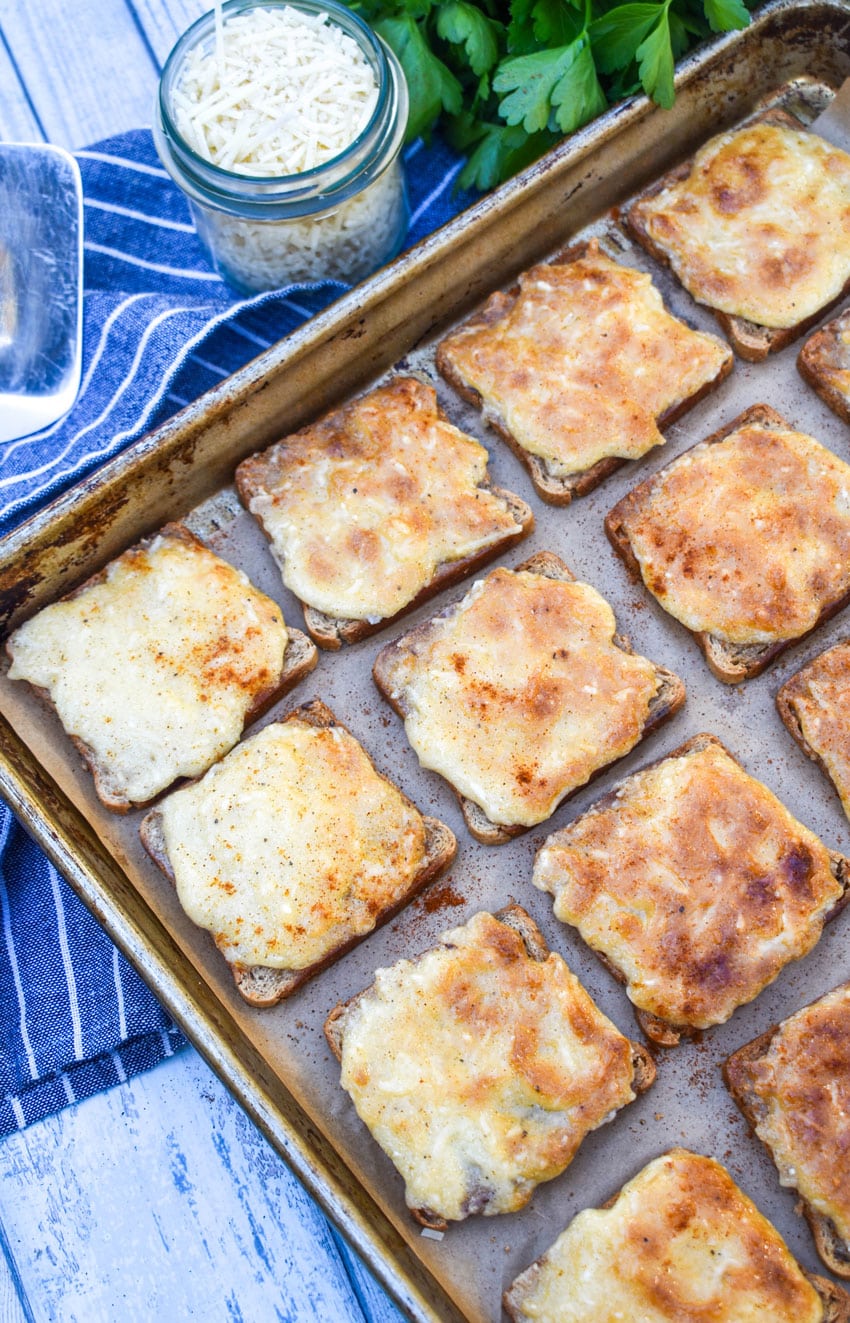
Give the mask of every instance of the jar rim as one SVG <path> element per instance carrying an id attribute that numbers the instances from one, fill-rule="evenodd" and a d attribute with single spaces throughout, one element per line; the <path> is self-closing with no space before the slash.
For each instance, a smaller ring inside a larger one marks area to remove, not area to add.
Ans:
<path id="1" fill-rule="evenodd" d="M 167 90 L 177 75 L 189 51 L 214 29 L 216 11 L 210 10 L 190 25 L 174 45 L 165 62 L 160 79 L 157 99 L 163 130 L 173 147 L 178 147 L 184 168 L 195 167 L 192 172 L 219 184 L 222 188 L 261 185 L 266 193 L 270 188 L 297 185 L 303 193 L 310 192 L 330 174 L 337 175 L 341 166 L 353 161 L 352 170 L 337 182 L 337 187 L 342 188 L 360 168 L 358 158 L 386 115 L 392 71 L 384 43 L 362 18 L 337 0 L 224 0 L 222 7 L 223 22 L 232 16 L 258 9 L 291 9 L 310 14 L 325 14 L 333 24 L 338 17 L 344 20 L 335 24 L 358 42 L 362 51 L 374 57 L 378 96 L 370 118 L 355 139 L 338 154 L 321 164 L 300 172 L 277 175 L 253 175 L 221 167 L 197 153 L 177 128 L 168 103 Z"/>

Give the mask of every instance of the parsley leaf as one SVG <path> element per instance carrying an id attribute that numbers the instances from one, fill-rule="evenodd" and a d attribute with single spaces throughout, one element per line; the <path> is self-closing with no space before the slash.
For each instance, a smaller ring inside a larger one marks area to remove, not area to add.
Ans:
<path id="1" fill-rule="evenodd" d="M 704 0 L 705 13 L 710 27 L 713 32 L 726 31 L 746 27 L 750 21 L 750 16 L 742 0 Z"/>
<path id="2" fill-rule="evenodd" d="M 462 0 L 451 0 L 446 4 L 439 6 L 437 14 L 437 33 L 445 41 L 464 46 L 469 66 L 478 78 L 490 71 L 498 58 L 498 25 L 473 4 Z"/>
<path id="3" fill-rule="evenodd" d="M 441 111 L 456 115 L 461 110 L 463 94 L 460 82 L 444 63 L 431 51 L 419 26 L 413 18 L 405 15 L 381 20 L 375 25 L 377 30 L 393 49 L 403 68 L 410 95 L 410 108 L 406 139 L 411 140 L 430 129 Z"/>
<path id="4" fill-rule="evenodd" d="M 646 93 L 665 109 L 669 109 L 674 103 L 674 61 L 667 8 L 665 3 L 657 24 L 639 46 L 636 52 L 641 83 Z"/>
<path id="5" fill-rule="evenodd" d="M 626 67 L 634 60 L 637 50 L 658 18 L 659 8 L 658 3 L 628 3 L 613 9 L 590 25 L 589 32 L 595 60 L 600 73 L 609 73 Z"/>

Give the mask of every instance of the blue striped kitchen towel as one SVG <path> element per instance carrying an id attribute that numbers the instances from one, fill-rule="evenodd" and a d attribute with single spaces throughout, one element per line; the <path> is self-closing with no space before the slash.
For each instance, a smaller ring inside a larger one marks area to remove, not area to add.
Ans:
<path id="1" fill-rule="evenodd" d="M 183 197 L 159 165 L 149 131 L 140 130 L 103 141 L 77 154 L 83 178 L 86 232 L 83 378 L 79 398 L 67 418 L 36 435 L 7 444 L 0 454 L 0 532 L 6 532 L 38 508 L 340 296 L 346 287 L 331 281 L 293 287 L 240 302 L 210 269 L 198 242 Z M 183 1045 L 182 1034 L 8 809 L 0 802 L 0 1094 L 0 1135 L 8 1133 L 153 1066 Z M 437 139 L 426 146 L 419 140 L 405 150 L 411 205 L 410 245 L 474 200 L 454 187 L 463 162 Z"/>

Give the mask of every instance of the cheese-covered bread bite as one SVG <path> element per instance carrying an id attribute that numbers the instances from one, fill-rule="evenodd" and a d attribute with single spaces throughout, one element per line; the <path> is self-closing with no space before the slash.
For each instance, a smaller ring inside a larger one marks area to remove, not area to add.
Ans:
<path id="1" fill-rule="evenodd" d="M 564 254 L 551 265 L 538 265 L 521 275 L 516 290 L 491 296 L 484 308 L 438 345 L 437 368 L 464 398 L 481 407 L 488 422 L 506 439 L 527 469 L 542 499 L 560 505 L 590 490 L 628 459 L 635 459 L 665 441 L 659 429 L 680 416 L 732 370 L 732 352 L 718 338 L 694 331 L 667 312 L 650 276 L 623 266 L 601 253 L 595 239 Z"/>
<path id="2" fill-rule="evenodd" d="M 209 931 L 233 971 L 240 993 L 254 1005 L 273 1005 L 385 921 L 453 860 L 456 844 L 452 832 L 436 819 L 423 817 L 412 803 L 376 769 L 366 752 L 323 703 L 313 701 L 244 741 L 200 780 L 171 794 L 143 820 L 141 835 L 147 851 L 175 883 L 182 907 L 193 921 Z"/>
<path id="3" fill-rule="evenodd" d="M 798 1190 L 822 1260 L 835 1274 L 850 1278 L 850 983 L 845 983 L 735 1052 L 724 1065 L 724 1076 L 732 1095 L 772 1155 L 778 1169 L 781 1185 Z"/>
<path id="4" fill-rule="evenodd" d="M 712 308 L 740 354 L 754 362 L 789 343 L 811 325 L 850 286 L 850 157 L 782 112 L 774 112 L 713 138 L 688 162 L 638 198 L 626 212 L 627 227 L 653 255 L 669 264 L 692 297 Z"/>
<path id="5" fill-rule="evenodd" d="M 772 409 L 757 404 L 634 489 L 609 512 L 605 522 L 606 534 L 634 577 L 640 578 L 662 607 L 694 634 L 715 676 L 733 684 L 758 674 L 792 642 L 803 637 L 847 603 L 850 592 L 850 466 L 812 438 L 797 431 Z"/>
<path id="6" fill-rule="evenodd" d="M 573 926 L 624 983 L 646 1033 L 661 1044 L 676 1044 L 680 1035 L 725 1022 L 737 1007 L 753 999 L 791 961 L 802 957 L 818 942 L 824 923 L 845 900 L 849 864 L 795 819 L 763 784 L 749 776 L 714 736 L 700 734 L 655 764 L 636 772 L 567 827 L 551 835 L 536 856 L 533 884 L 553 895 L 556 917 Z"/>
<path id="7" fill-rule="evenodd" d="M 285 583 L 304 605 L 307 628 L 319 646 L 333 648 L 365 637 L 427 596 L 460 579 L 527 534 L 533 525 L 531 510 L 517 496 L 487 486 L 487 453 L 483 446 L 448 423 L 439 411 L 434 390 L 414 378 L 398 378 L 242 462 L 235 475 L 240 496 L 269 538 Z"/>
<path id="8" fill-rule="evenodd" d="M 674 1149 L 645 1166 L 606 1207 L 581 1211 L 546 1253 L 517 1278 L 505 1295 L 504 1305 L 514 1323 L 678 1323 L 845 1323 L 850 1314 L 850 1296 L 826 1279 L 810 1275 L 801 1268 L 778 1233 L 717 1161 L 682 1149 Z"/>
<path id="9" fill-rule="evenodd" d="M 777 707 L 784 724 L 806 753 L 825 771 L 837 790 L 846 814 L 850 819 L 850 639 L 845 639 L 815 658 L 785 682 L 776 696 Z"/>
<path id="10" fill-rule="evenodd" d="M 342 1067 L 341 1081 L 362 1120 L 404 1178 L 407 1205 L 422 1224 L 438 1228 L 476 1213 L 488 1215 L 519 1210 L 528 1202 L 536 1185 L 560 1174 L 571 1161 L 582 1139 L 653 1082 L 655 1068 L 645 1049 L 625 1038 L 602 1014 L 559 956 L 549 953 L 541 934 L 524 910 L 514 905 L 496 914 L 482 913 L 442 936 L 440 945 L 416 958 L 377 971 L 374 984 L 328 1017 L 325 1034 Z"/>
<path id="11" fill-rule="evenodd" d="M 677 676 L 630 650 L 617 635 L 613 611 L 596 589 L 575 580 L 566 566 L 552 553 L 539 553 L 514 571 L 499 567 L 475 585 L 463 599 L 380 651 L 372 672 L 381 691 L 405 720 L 405 731 L 422 765 L 443 774 L 458 795 L 470 832 L 485 843 L 501 843 L 549 817 L 561 801 L 601 769 L 629 752 L 640 740 L 680 708 L 686 693 Z"/>
<path id="12" fill-rule="evenodd" d="M 253 587 L 245 575 L 215 555 L 182 526 L 169 524 L 159 534 L 127 551 L 66 598 L 41 610 L 11 635 L 6 646 L 11 657 L 10 678 L 26 680 L 46 696 L 91 769 L 99 797 L 108 808 L 119 811 L 150 801 L 180 777 L 196 777 L 234 745 L 245 727 L 315 666 L 317 650 L 301 632 L 287 629 L 278 605 Z"/>
<path id="13" fill-rule="evenodd" d="M 798 356 L 797 365 L 801 374 L 831 409 L 846 422 L 850 423 L 850 310 L 846 310 L 841 315 L 811 335 L 803 345 Z"/>

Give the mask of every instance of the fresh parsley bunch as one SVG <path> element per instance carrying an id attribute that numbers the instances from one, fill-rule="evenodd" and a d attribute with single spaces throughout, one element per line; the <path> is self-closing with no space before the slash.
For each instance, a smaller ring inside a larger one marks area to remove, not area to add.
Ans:
<path id="1" fill-rule="evenodd" d="M 604 111 L 608 105 L 641 88 L 661 106 L 670 107 L 674 100 L 673 77 L 675 60 L 710 33 L 747 26 L 750 18 L 744 0 L 636 0 L 612 6 L 608 0 L 468 0 L 359 0 L 351 6 L 359 10 L 393 48 L 406 73 L 411 101 L 408 138 L 426 133 L 439 121 L 454 145 L 469 156 L 459 184 L 487 190 L 542 155 L 554 142 Z"/>

